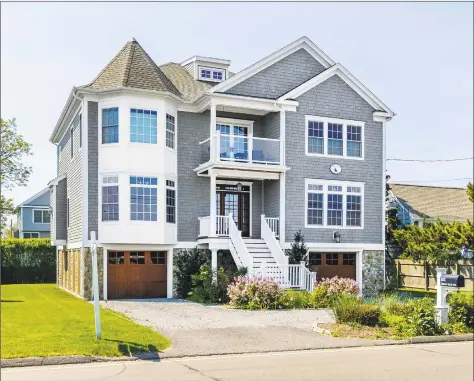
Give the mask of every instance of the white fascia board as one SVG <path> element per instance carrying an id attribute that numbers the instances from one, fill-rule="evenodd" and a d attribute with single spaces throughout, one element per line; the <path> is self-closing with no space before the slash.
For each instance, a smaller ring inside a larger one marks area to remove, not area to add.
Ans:
<path id="1" fill-rule="evenodd" d="M 225 94 L 218 94 L 214 93 L 214 94 L 209 95 L 211 104 L 223 106 L 229 106 L 241 108 L 246 108 L 267 111 L 271 112 L 284 110 L 287 111 L 295 111 L 300 102 L 289 100 L 284 100 L 280 101 L 269 99 L 240 96 Z"/>
<path id="2" fill-rule="evenodd" d="M 307 37 L 303 36 L 297 40 L 268 56 L 250 66 L 224 81 L 219 84 L 208 91 L 209 93 L 224 92 L 237 84 L 247 79 L 284 58 L 297 51 L 302 48 L 304 49 L 326 68 L 333 66 L 335 62 L 329 57 Z"/>
<path id="3" fill-rule="evenodd" d="M 26 205 L 38 198 L 42 196 L 47 192 L 49 192 L 49 188 L 45 188 L 31 197 L 25 201 L 18 205 L 18 207 L 24 207 L 29 205 Z"/>
<path id="4" fill-rule="evenodd" d="M 198 56 L 194 56 L 190 58 L 182 62 L 181 61 L 181 66 L 185 66 L 189 64 L 196 61 L 200 61 L 230 66 L 231 62 L 230 60 L 221 59 L 210 57 Z"/>
<path id="5" fill-rule="evenodd" d="M 294 99 L 298 97 L 335 75 L 337 75 L 355 91 L 375 109 L 383 111 L 381 115 L 383 115 L 387 118 L 391 118 L 396 114 L 386 105 L 339 63 L 337 64 L 317 75 L 279 98 L 278 101 L 283 101 L 289 99 Z"/>
<path id="6" fill-rule="evenodd" d="M 56 125 L 49 139 L 50 142 L 54 144 L 58 144 L 61 140 L 64 133 L 67 129 L 65 126 L 67 126 L 70 124 L 71 116 L 76 114 L 76 110 L 78 99 L 76 98 L 77 88 L 73 87 Z"/>
<path id="7" fill-rule="evenodd" d="M 122 92 L 124 93 L 145 95 L 149 95 L 158 96 L 170 99 L 177 102 L 187 102 L 177 96 L 176 95 L 166 91 L 159 91 L 143 89 L 120 86 L 115 88 L 102 90 L 98 90 L 87 88 L 78 88 L 77 91 L 78 94 L 99 95 L 113 94 Z"/>

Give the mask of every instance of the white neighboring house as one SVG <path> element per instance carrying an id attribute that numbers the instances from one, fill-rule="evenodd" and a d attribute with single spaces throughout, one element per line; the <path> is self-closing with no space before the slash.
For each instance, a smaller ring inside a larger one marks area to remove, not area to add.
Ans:
<path id="1" fill-rule="evenodd" d="M 158 66 L 135 40 L 128 42 L 89 85 L 73 88 L 50 139 L 57 147 L 58 163 L 57 177 L 50 182 L 52 213 L 52 243 L 58 246 L 58 285 L 86 298 L 90 298 L 90 231 L 96 231 L 101 252 L 101 292 L 104 298 L 151 297 L 173 297 L 173 258 L 183 249 L 197 247 L 211 250 L 213 268 L 217 268 L 217 250 L 229 250 L 237 265 L 247 267 L 250 272 L 274 275 L 287 287 L 311 288 L 311 273 L 298 265 L 290 270 L 284 250 L 290 247 L 295 232 L 301 230 L 309 247 L 310 267 L 319 278 L 337 275 L 354 278 L 364 290 L 383 289 L 384 279 L 385 125 L 395 115 L 387 106 L 340 64 L 335 62 L 305 36 L 233 75 L 230 70 L 231 60 L 194 56 L 178 64 L 173 62 Z M 295 278 L 291 272 L 306 274 Z"/>

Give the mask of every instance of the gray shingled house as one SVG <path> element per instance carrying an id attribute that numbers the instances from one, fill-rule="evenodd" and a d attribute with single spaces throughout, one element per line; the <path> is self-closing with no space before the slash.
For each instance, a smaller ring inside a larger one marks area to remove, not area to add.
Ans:
<path id="1" fill-rule="evenodd" d="M 354 278 L 365 291 L 384 288 L 384 253 L 385 125 L 395 114 L 344 67 L 334 61 L 305 36 L 233 75 L 230 71 L 231 60 L 196 55 L 180 63 L 156 64 L 136 40 L 128 42 L 91 83 L 73 88 L 50 138 L 57 148 L 57 177 L 50 182 L 52 214 L 51 223 L 52 242 L 58 247 L 58 285 L 88 299 L 91 293 L 90 232 L 97 232 L 100 262 L 101 294 L 105 298 L 148 297 L 173 297 L 173 259 L 184 249 L 196 247 L 210 250 L 213 268 L 217 267 L 217 250 L 229 250 L 237 266 L 247 267 L 250 273 L 272 276 L 284 287 L 311 289 L 314 279 L 339 275 Z M 299 264 L 291 265 L 285 253 L 298 229 L 303 233 L 309 250 L 310 270 Z"/>

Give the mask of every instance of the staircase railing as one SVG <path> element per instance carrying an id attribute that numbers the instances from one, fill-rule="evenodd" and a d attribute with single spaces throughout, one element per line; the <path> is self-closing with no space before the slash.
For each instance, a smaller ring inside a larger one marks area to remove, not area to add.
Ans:
<path id="1" fill-rule="evenodd" d="M 313 290 L 316 279 L 316 272 L 310 272 L 305 266 L 304 261 L 299 264 L 287 264 L 283 265 L 273 264 L 268 264 L 263 261 L 261 267 L 256 271 L 254 275 L 261 275 L 273 279 L 283 288 L 295 288 L 312 292 Z"/>
<path id="2" fill-rule="evenodd" d="M 228 234 L 231 242 L 230 247 L 230 251 L 238 267 L 240 262 L 241 266 L 246 267 L 249 274 L 253 273 L 253 259 L 248 251 L 248 250 L 241 235 L 243 232 L 239 231 L 232 217 L 232 213 L 228 217 Z"/>
<path id="3" fill-rule="evenodd" d="M 275 234 L 271 229 L 265 217 L 265 215 L 261 215 L 261 236 L 264 240 L 268 247 L 276 263 L 280 265 L 288 265 L 288 257 L 286 256 L 281 248 L 279 243 L 276 239 Z"/>
<path id="4" fill-rule="evenodd" d="M 267 223 L 270 229 L 275 235 L 276 238 L 280 237 L 279 236 L 279 219 L 277 216 L 276 218 L 270 217 L 265 217 Z"/>

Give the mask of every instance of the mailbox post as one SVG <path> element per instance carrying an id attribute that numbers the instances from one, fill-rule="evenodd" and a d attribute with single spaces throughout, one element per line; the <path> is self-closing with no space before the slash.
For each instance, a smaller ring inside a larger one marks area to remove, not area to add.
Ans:
<path id="1" fill-rule="evenodd" d="M 448 322 L 448 315 L 449 307 L 446 301 L 448 293 L 457 291 L 461 287 L 465 287 L 464 277 L 461 275 L 446 275 L 447 269 L 445 268 L 437 268 L 437 305 L 436 303 L 437 320 L 439 324 L 444 324 Z"/>

